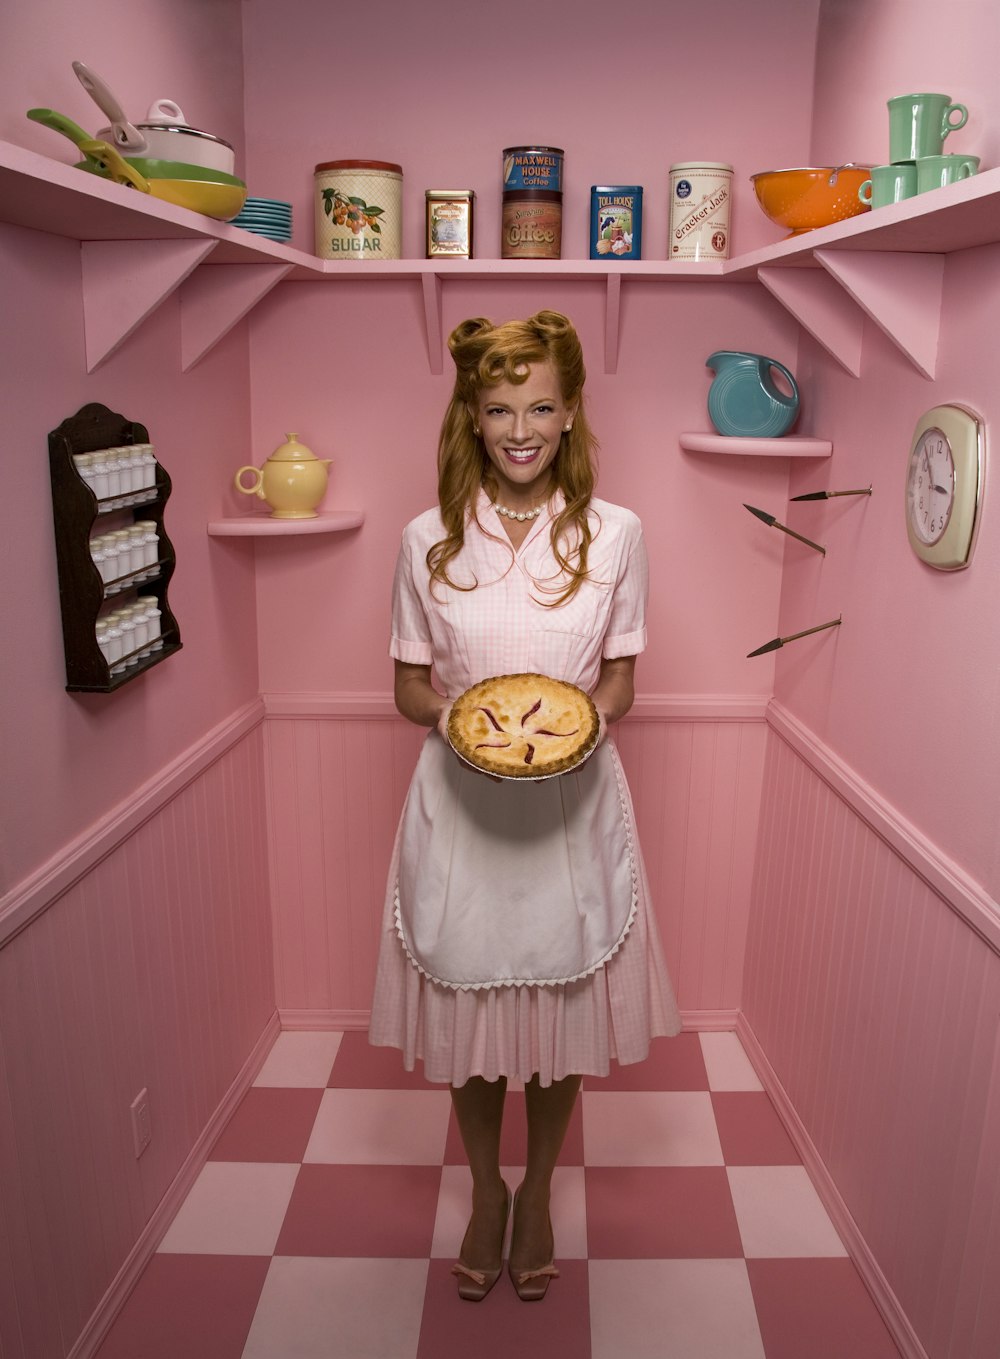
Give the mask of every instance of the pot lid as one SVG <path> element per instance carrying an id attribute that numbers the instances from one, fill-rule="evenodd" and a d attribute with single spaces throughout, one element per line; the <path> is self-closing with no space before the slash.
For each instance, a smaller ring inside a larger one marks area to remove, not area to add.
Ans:
<path id="1" fill-rule="evenodd" d="M 279 445 L 270 456 L 268 461 L 302 461 L 317 460 L 315 455 L 307 446 L 299 442 L 297 433 L 287 433 L 285 442 Z"/>
<path id="2" fill-rule="evenodd" d="M 152 123 L 140 123 L 135 126 L 141 131 L 158 131 L 176 133 L 192 136 L 220 144 L 230 150 L 234 149 L 232 145 L 224 139 L 213 134 L 182 124 Z"/>

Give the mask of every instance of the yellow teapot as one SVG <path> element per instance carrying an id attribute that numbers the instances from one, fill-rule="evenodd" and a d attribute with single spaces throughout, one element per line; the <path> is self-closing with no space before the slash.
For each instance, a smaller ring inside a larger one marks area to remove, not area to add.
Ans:
<path id="1" fill-rule="evenodd" d="M 272 506 L 272 518 L 317 518 L 316 508 L 326 492 L 330 459 L 318 459 L 309 448 L 300 442 L 296 433 L 287 433 L 285 442 L 278 446 L 260 469 L 250 464 L 240 468 L 233 479 L 236 488 L 246 494 L 255 494 Z M 253 485 L 243 484 L 244 473 L 253 474 Z"/>

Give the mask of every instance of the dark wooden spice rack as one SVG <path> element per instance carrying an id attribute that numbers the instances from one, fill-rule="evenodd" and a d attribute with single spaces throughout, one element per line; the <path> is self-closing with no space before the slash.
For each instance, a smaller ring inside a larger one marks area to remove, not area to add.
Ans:
<path id="1" fill-rule="evenodd" d="M 150 441 L 146 427 L 93 402 L 65 420 L 48 437 L 60 601 L 66 663 L 66 688 L 70 691 L 112 692 L 181 649 L 180 630 L 167 601 L 167 590 L 175 565 L 175 553 L 163 523 L 164 508 L 172 489 L 168 474 L 157 459 L 155 482 L 150 498 L 126 508 L 99 500 L 78 472 L 73 455 Z M 143 594 L 155 597 L 161 613 L 162 646 L 115 676 L 96 640 L 95 626 L 99 618 L 119 602 L 133 598 L 140 587 Z M 155 522 L 160 542 L 155 577 L 131 584 L 129 575 L 122 578 L 107 610 L 106 585 L 92 559 L 89 545 L 92 530 L 109 531 L 132 524 L 139 518 Z"/>

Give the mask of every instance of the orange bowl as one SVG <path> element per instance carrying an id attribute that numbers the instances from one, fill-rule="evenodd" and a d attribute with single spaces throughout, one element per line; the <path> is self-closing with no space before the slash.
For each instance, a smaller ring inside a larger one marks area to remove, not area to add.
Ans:
<path id="1" fill-rule="evenodd" d="M 870 167 L 850 164 L 837 167 L 804 167 L 762 172 L 751 176 L 759 206 L 769 218 L 795 235 L 837 222 L 870 210 L 868 205 L 858 199 L 858 189 L 871 173 Z"/>

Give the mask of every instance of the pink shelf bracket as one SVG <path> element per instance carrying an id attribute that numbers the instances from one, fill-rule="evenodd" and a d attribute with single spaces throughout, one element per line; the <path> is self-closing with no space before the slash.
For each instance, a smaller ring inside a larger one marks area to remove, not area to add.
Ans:
<path id="1" fill-rule="evenodd" d="M 824 270 L 763 267 L 758 270 L 759 280 L 814 338 L 854 377 L 860 377 L 864 319 L 862 311 L 846 296 L 842 287 Z"/>
<path id="2" fill-rule="evenodd" d="M 427 272 L 421 275 L 426 337 L 431 374 L 438 375 L 443 372 L 442 296 L 442 283 L 439 275 Z"/>
<path id="3" fill-rule="evenodd" d="M 605 372 L 612 375 L 617 373 L 619 344 L 620 320 L 621 273 L 608 273 L 607 280 L 605 319 Z"/>
<path id="4" fill-rule="evenodd" d="M 82 242 L 82 282 L 87 368 L 91 373 L 114 352 L 148 315 L 154 311 L 215 248 L 215 240 L 163 239 L 139 240 L 98 240 Z"/>
<path id="5" fill-rule="evenodd" d="M 933 379 L 936 370 L 945 259 L 941 254 L 818 250 L 814 256 L 924 376 Z"/>
<path id="6" fill-rule="evenodd" d="M 181 317 L 181 349 L 182 371 L 188 371 L 252 309 L 291 269 L 292 264 L 234 264 L 198 270 L 185 281 L 180 291 Z"/>

